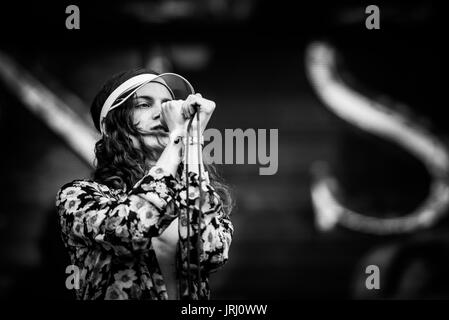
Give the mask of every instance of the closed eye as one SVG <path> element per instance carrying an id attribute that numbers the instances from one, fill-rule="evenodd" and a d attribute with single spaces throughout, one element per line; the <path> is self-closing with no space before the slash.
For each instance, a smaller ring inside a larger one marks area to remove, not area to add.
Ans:
<path id="1" fill-rule="evenodd" d="M 151 107 L 151 104 L 147 103 L 140 103 L 135 106 L 138 108 L 147 108 Z"/>

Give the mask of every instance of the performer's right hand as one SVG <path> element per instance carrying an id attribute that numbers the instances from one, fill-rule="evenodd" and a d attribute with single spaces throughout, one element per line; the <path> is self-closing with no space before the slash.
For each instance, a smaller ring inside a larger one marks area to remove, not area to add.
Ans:
<path id="1" fill-rule="evenodd" d="M 182 112 L 182 105 L 184 102 L 184 100 L 173 100 L 162 103 L 161 108 L 161 119 L 165 124 L 170 132 L 182 132 L 185 130 L 186 124 L 189 119 L 185 118 Z"/>

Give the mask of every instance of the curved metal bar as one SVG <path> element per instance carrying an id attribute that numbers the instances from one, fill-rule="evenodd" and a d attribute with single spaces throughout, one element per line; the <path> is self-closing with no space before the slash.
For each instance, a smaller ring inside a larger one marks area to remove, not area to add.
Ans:
<path id="1" fill-rule="evenodd" d="M 74 150 L 76 154 L 90 166 L 94 167 L 95 157 L 95 143 L 98 139 L 98 135 L 95 130 L 84 118 L 80 116 L 65 102 L 54 92 L 49 89 L 46 85 L 37 79 L 4 52 L 0 52 L 0 79 L 23 104 L 28 109 L 39 118 L 55 133 L 60 137 Z"/>
<path id="2" fill-rule="evenodd" d="M 424 128 L 415 123 L 399 112 L 389 109 L 384 105 L 357 92 L 344 83 L 339 76 L 336 66 L 336 51 L 326 43 L 316 42 L 309 45 L 306 52 L 306 70 L 308 78 L 322 102 L 334 113 L 342 119 L 359 128 L 398 144 L 423 162 L 432 179 L 428 196 L 418 207 L 409 214 L 392 218 L 383 218 L 367 216 L 349 209 L 340 204 L 335 195 L 338 189 L 338 182 L 321 166 L 315 172 L 317 173 L 311 189 L 312 200 L 315 211 L 318 227 L 323 230 L 329 229 L 339 224 L 353 230 L 376 234 L 390 234 L 410 232 L 422 228 L 430 227 L 448 213 L 449 203 L 449 185 L 448 181 L 449 163 L 449 151 L 443 143 Z"/>

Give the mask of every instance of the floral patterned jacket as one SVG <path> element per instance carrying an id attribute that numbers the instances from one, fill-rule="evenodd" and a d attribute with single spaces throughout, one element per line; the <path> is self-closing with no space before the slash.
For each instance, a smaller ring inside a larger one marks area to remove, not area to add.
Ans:
<path id="1" fill-rule="evenodd" d="M 181 300 L 188 299 L 187 264 L 187 257 L 190 253 L 191 276 L 193 281 L 193 299 L 210 299 L 209 274 L 217 270 L 227 261 L 233 233 L 233 226 L 228 216 L 224 213 L 220 197 L 210 184 L 203 182 L 203 221 L 199 231 L 197 224 L 190 224 L 190 247 L 187 236 L 187 211 L 185 178 L 178 180 L 158 167 L 154 167 L 128 192 L 113 189 L 91 180 L 75 180 L 63 186 L 57 193 L 56 206 L 58 210 L 63 241 L 69 253 L 72 264 L 78 267 L 80 271 L 77 299 L 138 299 L 167 300 L 168 296 L 161 270 L 150 238 L 159 236 L 177 216 L 179 219 L 178 230 L 179 238 L 176 254 L 178 286 L 178 293 Z M 197 221 L 199 210 L 199 182 L 197 174 L 189 172 L 190 213 L 193 221 Z M 200 259 L 201 280 L 198 282 L 196 242 L 199 234 L 202 240 Z M 197 283 L 202 283 L 199 289 Z"/>

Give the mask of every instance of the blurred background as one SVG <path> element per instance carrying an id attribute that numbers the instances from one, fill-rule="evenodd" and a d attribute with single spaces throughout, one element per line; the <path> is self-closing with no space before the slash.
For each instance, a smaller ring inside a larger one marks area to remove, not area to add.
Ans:
<path id="1" fill-rule="evenodd" d="M 279 170 L 272 176 L 259 176 L 259 165 L 217 165 L 224 178 L 234 188 L 237 205 L 232 216 L 235 232 L 229 261 L 223 269 L 211 276 L 212 299 L 449 298 L 449 261 L 447 161 L 448 131 L 446 109 L 445 32 L 439 3 L 426 1 L 376 1 L 380 11 L 380 30 L 367 30 L 365 25 L 367 1 L 349 1 L 332 4 L 319 0 L 307 4 L 283 1 L 231 0 L 173 0 L 101 2 L 95 4 L 79 1 L 45 5 L 42 1 L 29 4 L 3 4 L 0 16 L 0 129 L 1 133 L 0 298 L 31 298 L 74 299 L 74 294 L 65 288 L 65 267 L 70 263 L 61 241 L 54 203 L 57 190 L 66 182 L 89 176 L 92 169 L 88 158 L 97 135 L 90 120 L 89 105 L 105 80 L 115 73 L 135 67 L 148 67 L 160 72 L 171 71 L 184 75 L 202 95 L 217 102 L 217 109 L 209 125 L 222 131 L 226 128 L 279 129 Z M 80 8 L 80 30 L 67 30 L 65 8 L 74 3 Z M 380 268 L 380 290 L 367 290 L 365 268 L 372 263 Z M 376 115 L 386 115 L 373 126 L 369 125 Z"/>

